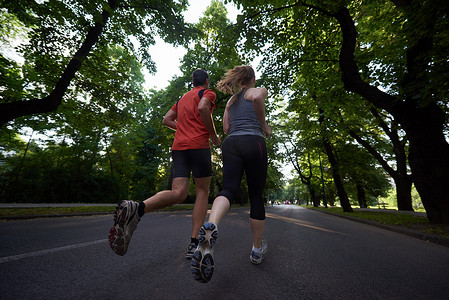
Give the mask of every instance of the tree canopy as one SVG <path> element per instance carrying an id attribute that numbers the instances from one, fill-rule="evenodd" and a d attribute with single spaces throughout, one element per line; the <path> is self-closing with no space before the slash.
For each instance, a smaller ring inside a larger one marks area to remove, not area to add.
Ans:
<path id="1" fill-rule="evenodd" d="M 109 202 L 129 197 L 139 200 L 167 187 L 170 177 L 169 151 L 173 133 L 161 125 L 162 116 L 180 96 L 188 90 L 192 71 L 201 67 L 208 71 L 213 88 L 227 69 L 243 64 L 251 64 L 257 57 L 259 78 L 256 84 L 266 86 L 270 93 L 266 119 L 273 125 L 273 133 L 269 141 L 269 172 L 265 194 L 269 200 L 287 195 L 311 199 L 314 205 L 340 203 L 344 210 L 351 211 L 353 205 L 371 206 L 389 190 L 389 177 L 394 181 L 399 209 L 412 211 L 411 186 L 415 184 L 431 222 L 449 224 L 449 194 L 444 183 L 449 181 L 448 110 L 449 43 L 448 2 L 443 0 L 429 1 L 418 0 L 284 1 L 275 0 L 265 1 L 231 0 L 241 11 L 235 24 L 230 22 L 223 2 L 213 0 L 196 23 L 187 24 L 182 14 L 188 8 L 188 1 L 125 1 L 113 0 L 97 2 L 70 0 L 35 1 L 0 1 L 1 44 L 19 42 L 15 49 L 24 59 L 20 62 L 1 51 L 0 56 L 0 147 L 2 151 L 0 168 L 2 201 L 26 201 L 32 194 L 36 202 L 45 197 L 58 201 L 81 201 L 90 197 L 85 191 L 97 191 L 89 194 Z M 161 90 L 144 90 L 142 70 L 156 71 L 148 46 L 154 44 L 156 35 L 162 37 L 165 42 L 186 47 L 187 51 L 180 64 L 181 75 L 172 79 L 168 87 Z M 210 190 L 217 193 L 221 184 L 220 149 L 214 148 L 214 176 Z M 214 111 L 215 124 L 222 138 L 221 120 L 227 97 L 217 91 L 217 107 Z M 288 189 L 283 189 L 282 164 L 292 164 L 296 173 Z"/>
<path id="2" fill-rule="evenodd" d="M 243 12 L 238 24 L 245 41 L 245 50 L 264 56 L 262 70 L 271 89 L 287 93 L 293 108 L 305 98 L 309 107 L 313 105 L 325 112 L 325 117 L 335 119 L 333 115 L 336 111 L 344 109 L 349 97 L 360 102 L 366 101 L 374 107 L 388 114 L 406 135 L 409 143 L 409 161 L 413 180 L 420 194 L 430 220 L 436 223 L 449 223 L 449 193 L 443 186 L 449 179 L 449 146 L 447 141 L 448 75 L 447 69 L 448 55 L 448 5 L 446 1 L 421 1 L 417 0 L 395 1 L 270 1 L 264 2 L 240 0 L 235 2 L 239 4 Z"/>

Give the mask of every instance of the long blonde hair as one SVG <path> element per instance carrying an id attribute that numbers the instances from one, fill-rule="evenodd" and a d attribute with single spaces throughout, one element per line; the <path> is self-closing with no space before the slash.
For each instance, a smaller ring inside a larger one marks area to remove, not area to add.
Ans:
<path id="1" fill-rule="evenodd" d="M 240 91 L 242 87 L 250 85 L 255 78 L 255 72 L 251 66 L 237 66 L 232 69 L 228 70 L 226 74 L 222 77 L 221 81 L 217 85 L 217 89 L 222 92 L 226 94 L 234 94 Z"/>

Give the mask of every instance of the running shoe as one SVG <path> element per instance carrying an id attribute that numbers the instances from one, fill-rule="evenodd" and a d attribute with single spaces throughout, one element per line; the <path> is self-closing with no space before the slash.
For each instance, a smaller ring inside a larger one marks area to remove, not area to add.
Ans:
<path id="1" fill-rule="evenodd" d="M 197 248 L 197 245 L 193 242 L 189 244 L 187 248 L 186 253 L 185 255 L 187 259 L 192 259 L 194 253 Z"/>
<path id="2" fill-rule="evenodd" d="M 117 204 L 114 214 L 114 224 L 110 229 L 108 238 L 110 246 L 115 253 L 122 256 L 126 253 L 132 236 L 135 229 L 140 219 L 138 215 L 137 210 L 139 204 L 137 202 L 129 200 L 123 200 Z"/>
<path id="3" fill-rule="evenodd" d="M 194 279 L 202 283 L 207 283 L 212 277 L 214 270 L 214 262 L 212 249 L 216 242 L 218 235 L 217 226 L 213 223 L 206 223 L 200 228 L 199 235 L 199 243 L 198 247 L 194 253 L 191 262 L 191 271 L 194 277 Z"/>
<path id="4" fill-rule="evenodd" d="M 255 250 L 254 246 L 253 244 L 252 251 L 250 257 L 251 262 L 254 264 L 259 264 L 261 263 L 263 259 L 263 255 L 266 254 L 267 250 L 267 243 L 265 239 L 263 238 L 262 237 L 261 244 L 261 248 L 262 250 L 260 252 Z"/>

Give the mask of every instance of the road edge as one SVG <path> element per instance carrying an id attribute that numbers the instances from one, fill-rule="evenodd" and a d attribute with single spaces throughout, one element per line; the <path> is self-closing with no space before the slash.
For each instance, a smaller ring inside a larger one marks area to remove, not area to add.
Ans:
<path id="1" fill-rule="evenodd" d="M 313 211 L 319 212 L 339 217 L 373 226 L 413 237 L 429 242 L 435 243 L 449 248 L 449 238 L 439 236 L 411 230 L 398 227 L 390 225 L 384 224 L 369 220 L 366 220 L 350 216 L 337 214 L 330 212 L 326 211 L 307 208 Z"/>

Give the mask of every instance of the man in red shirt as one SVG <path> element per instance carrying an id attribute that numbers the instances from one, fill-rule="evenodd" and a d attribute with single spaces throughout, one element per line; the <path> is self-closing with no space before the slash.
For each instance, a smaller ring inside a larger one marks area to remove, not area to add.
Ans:
<path id="1" fill-rule="evenodd" d="M 172 147 L 173 177 L 172 189 L 159 192 L 153 196 L 140 203 L 130 200 L 122 200 L 117 206 L 114 215 L 114 224 L 110 229 L 108 238 L 110 247 L 119 255 L 125 255 L 132 235 L 141 217 L 147 213 L 185 201 L 188 191 L 191 171 L 193 175 L 196 189 L 196 199 L 192 217 L 192 237 L 186 253 L 186 258 L 191 258 L 198 244 L 198 234 L 207 213 L 209 189 L 212 172 L 209 137 L 213 145 L 220 145 L 221 141 L 216 132 L 212 117 L 212 113 L 216 96 L 214 92 L 209 89 L 209 79 L 206 71 L 199 69 L 192 74 L 192 81 L 194 88 L 185 94 L 165 115 L 162 123 L 168 127 L 176 130 L 175 137 Z"/>

